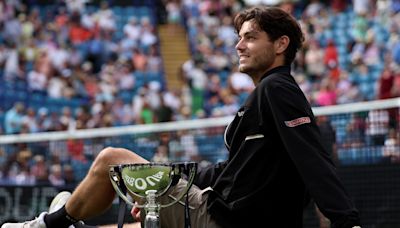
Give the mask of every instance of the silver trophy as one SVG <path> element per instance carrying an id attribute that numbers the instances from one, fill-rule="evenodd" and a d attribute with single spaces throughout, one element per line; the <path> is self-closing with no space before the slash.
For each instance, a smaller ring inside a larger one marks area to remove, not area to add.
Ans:
<path id="1" fill-rule="evenodd" d="M 146 214 L 144 222 L 144 228 L 156 228 L 160 227 L 159 213 L 160 209 L 168 207 L 180 201 L 189 190 L 195 177 L 197 169 L 197 163 L 193 162 L 178 162 L 176 163 L 151 163 L 129 164 L 123 164 L 110 166 L 109 174 L 112 185 L 120 198 L 128 204 L 140 208 L 144 208 Z M 156 199 L 165 194 L 177 184 L 180 178 L 183 178 L 187 180 L 187 184 L 184 190 L 179 193 L 177 197 L 173 199 L 173 201 L 167 204 L 162 204 Z M 118 225 L 122 228 L 122 223 Z M 186 206 L 186 210 L 188 210 L 187 205 Z"/>

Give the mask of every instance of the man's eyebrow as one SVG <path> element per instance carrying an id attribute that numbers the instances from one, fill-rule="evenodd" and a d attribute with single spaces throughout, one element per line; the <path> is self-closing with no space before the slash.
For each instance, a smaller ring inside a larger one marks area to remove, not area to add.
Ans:
<path id="1" fill-rule="evenodd" d="M 243 34 L 238 34 L 239 37 L 244 36 L 253 35 L 255 35 L 261 32 L 257 30 L 249 30 L 251 31 L 247 31 Z"/>

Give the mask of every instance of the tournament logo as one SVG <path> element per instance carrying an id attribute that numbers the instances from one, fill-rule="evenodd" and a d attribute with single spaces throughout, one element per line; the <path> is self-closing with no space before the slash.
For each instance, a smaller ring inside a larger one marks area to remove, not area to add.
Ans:
<path id="1" fill-rule="evenodd" d="M 164 167 L 141 167 L 134 170 L 130 169 L 122 169 L 122 178 L 124 182 L 126 187 L 132 192 L 139 194 L 145 193 L 148 190 L 154 190 L 163 189 L 167 187 L 169 183 L 169 178 L 168 176 L 170 172 L 170 168 L 166 166 Z"/>
<path id="2" fill-rule="evenodd" d="M 309 117 L 301 117 L 293 120 L 287 121 L 284 122 L 287 127 L 295 127 L 303 124 L 310 123 L 311 121 Z"/>

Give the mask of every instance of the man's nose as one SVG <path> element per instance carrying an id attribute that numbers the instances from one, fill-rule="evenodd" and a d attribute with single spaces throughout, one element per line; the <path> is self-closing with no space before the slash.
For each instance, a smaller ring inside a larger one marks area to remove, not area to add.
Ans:
<path id="1" fill-rule="evenodd" d="M 239 40 L 236 45 L 235 48 L 237 50 L 243 50 L 244 48 L 244 42 L 243 42 L 240 40 Z"/>

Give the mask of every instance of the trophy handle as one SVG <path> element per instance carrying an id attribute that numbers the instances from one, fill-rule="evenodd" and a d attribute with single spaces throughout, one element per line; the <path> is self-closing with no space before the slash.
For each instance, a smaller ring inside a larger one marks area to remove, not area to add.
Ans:
<path id="1" fill-rule="evenodd" d="M 132 206 L 136 206 L 135 205 L 127 196 L 126 193 L 123 192 L 124 191 L 126 192 L 127 189 L 123 182 L 121 172 L 119 171 L 120 167 L 118 166 L 112 166 L 109 171 L 109 175 L 112 185 L 114 189 L 118 195 L 120 197 L 127 203 Z M 121 190 L 124 189 L 123 191 Z"/>
<path id="2" fill-rule="evenodd" d="M 187 184 L 185 189 L 179 193 L 179 194 L 175 199 L 174 197 L 174 201 L 168 204 L 164 205 L 160 205 L 161 208 L 165 208 L 171 206 L 176 203 L 180 201 L 189 190 L 193 183 L 197 170 L 197 163 L 191 162 L 185 162 L 181 163 L 177 163 L 173 164 L 173 170 L 178 169 L 183 169 L 183 173 L 187 175 L 188 179 L 187 180 Z M 179 177 L 176 181 L 175 176 L 171 179 L 175 179 L 176 183 L 173 184 L 176 185 L 180 178 Z"/>

